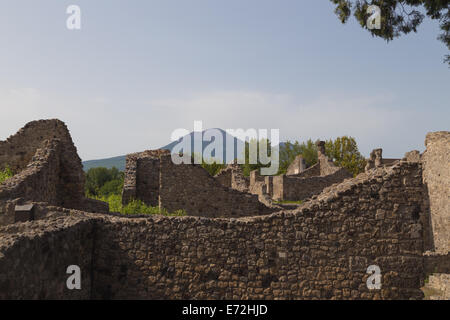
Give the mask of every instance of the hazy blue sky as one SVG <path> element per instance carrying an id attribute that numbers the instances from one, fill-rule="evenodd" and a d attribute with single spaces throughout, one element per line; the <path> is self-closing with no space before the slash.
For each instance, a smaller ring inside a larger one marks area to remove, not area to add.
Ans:
<path id="1" fill-rule="evenodd" d="M 281 140 L 336 137 L 342 135 L 353 135 L 365 156 L 375 147 L 383 147 L 385 157 L 400 157 L 407 151 L 414 149 L 423 150 L 425 134 L 430 131 L 449 130 L 450 108 L 450 70 L 442 61 L 447 51 L 443 43 L 436 40 L 439 30 L 437 22 L 426 20 L 420 27 L 418 33 L 402 37 L 390 43 L 372 37 L 353 20 L 343 26 L 334 15 L 332 3 L 327 0 L 171 0 L 149 1 L 89 0 L 84 1 L 42 0 L 5 0 L 0 2 L 0 140 L 4 140 L 29 121 L 42 118 L 59 118 L 67 123 L 82 159 L 86 160 L 157 148 L 170 142 L 170 135 L 177 127 L 193 130 L 193 120 L 202 120 L 205 128 L 280 128 Z M 66 7 L 71 4 L 80 5 L 82 12 L 82 30 L 70 32 L 66 27 Z"/>

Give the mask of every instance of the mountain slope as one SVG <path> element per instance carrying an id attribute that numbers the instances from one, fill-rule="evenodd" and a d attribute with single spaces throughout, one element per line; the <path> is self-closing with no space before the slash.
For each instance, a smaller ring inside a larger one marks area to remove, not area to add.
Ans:
<path id="1" fill-rule="evenodd" d="M 209 129 L 202 132 L 201 134 L 192 132 L 182 138 L 187 139 L 191 139 L 191 151 L 194 152 L 194 144 L 202 145 L 202 153 L 208 145 L 215 141 L 203 141 L 205 133 L 206 134 L 220 133 L 222 135 L 223 145 L 223 153 L 222 160 L 225 163 L 232 161 L 236 158 L 242 156 L 238 150 L 243 150 L 244 142 L 220 129 L 214 129 L 218 131 L 213 132 Z M 109 158 L 94 160 L 83 161 L 83 165 L 85 172 L 91 168 L 100 167 L 112 168 L 113 166 L 122 171 L 125 171 L 126 155 Z M 173 150 L 182 139 L 170 143 L 160 148 L 161 149 Z M 227 150 L 226 140 L 233 142 L 234 152 Z M 213 154 L 214 158 L 218 158 L 218 155 Z"/>

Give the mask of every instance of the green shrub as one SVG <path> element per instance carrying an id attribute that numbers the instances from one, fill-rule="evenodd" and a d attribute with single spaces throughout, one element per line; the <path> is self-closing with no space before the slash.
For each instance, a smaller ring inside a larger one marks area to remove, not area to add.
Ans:
<path id="1" fill-rule="evenodd" d="M 91 196 L 108 196 L 112 194 L 121 194 L 124 178 L 124 173 L 120 171 L 114 167 L 110 169 L 103 167 L 90 168 L 85 174 L 86 176 L 85 191 L 86 195 Z"/>
<path id="2" fill-rule="evenodd" d="M 123 207 L 122 203 L 122 199 L 121 195 L 113 194 L 107 196 L 90 196 L 97 200 L 103 201 L 108 203 L 111 212 L 117 212 L 126 215 L 131 215 L 148 214 L 146 215 L 158 214 L 168 216 L 185 216 L 186 214 L 184 210 L 178 210 L 174 212 L 170 213 L 167 210 L 156 207 L 148 206 L 140 200 L 133 200 Z"/>
<path id="3" fill-rule="evenodd" d="M 0 170 L 0 184 L 4 182 L 6 180 L 12 177 L 13 177 L 14 173 L 12 171 L 9 167 L 7 164 L 4 170 Z"/>

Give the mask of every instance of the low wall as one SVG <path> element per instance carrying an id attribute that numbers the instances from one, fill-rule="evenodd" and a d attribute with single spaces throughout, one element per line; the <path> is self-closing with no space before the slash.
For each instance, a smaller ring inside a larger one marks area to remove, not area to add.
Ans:
<path id="1" fill-rule="evenodd" d="M 406 299 L 423 297 L 420 288 L 423 280 L 422 233 L 419 217 L 421 213 L 422 197 L 420 164 L 404 163 L 390 171 L 362 179 L 353 179 L 340 185 L 314 201 L 310 201 L 297 211 L 276 213 L 266 216 L 236 219 L 210 219 L 195 217 L 179 217 L 175 218 L 157 217 L 142 220 L 132 219 L 109 218 L 99 225 L 97 237 L 94 298 L 195 299 L 364 299 Z M 366 285 L 367 277 L 366 271 L 369 265 L 378 265 L 382 270 L 382 290 L 369 290 Z"/>
<path id="2" fill-rule="evenodd" d="M 65 217 L 48 220 L 42 220 L 31 223 L 22 223 L 0 228 L 0 299 L 89 299 L 91 295 L 92 284 L 91 273 L 93 262 L 92 257 L 94 224 L 92 219 L 79 217 Z M 81 290 L 67 290 L 66 282 L 70 274 L 66 274 L 67 267 L 71 265 L 78 265 L 81 269 Z"/>
<path id="3" fill-rule="evenodd" d="M 25 169 L 0 185 L 0 201 L 5 201 L 9 199 L 14 199 L 18 198 L 31 199 L 38 202 L 46 202 L 57 205 L 62 204 L 58 199 L 59 194 L 62 190 L 60 187 L 60 181 L 59 177 L 60 167 L 59 155 L 61 152 L 61 141 L 57 140 L 52 140 L 44 143 L 41 148 L 37 150 L 33 159 Z"/>
<path id="4" fill-rule="evenodd" d="M 228 164 L 227 167 L 219 171 L 214 177 L 220 184 L 226 187 L 234 189 L 243 192 L 249 192 L 249 183 L 250 185 L 249 178 L 245 177 L 239 164 Z"/>
<path id="5" fill-rule="evenodd" d="M 159 200 L 160 207 L 167 209 L 171 212 L 177 210 L 184 209 L 189 215 L 209 217 L 235 217 L 250 216 L 273 213 L 274 209 L 267 207 L 259 201 L 256 195 L 245 193 L 223 186 L 204 169 L 198 165 L 176 165 L 173 163 L 170 155 L 166 155 L 161 157 Z"/>
<path id="6" fill-rule="evenodd" d="M 336 183 L 342 182 L 345 179 L 350 177 L 347 171 L 338 169 L 335 173 L 324 176 L 313 176 L 306 178 L 301 178 L 297 176 L 289 175 L 291 176 L 277 176 L 273 177 L 273 198 L 277 200 L 297 201 L 306 199 L 319 194 L 326 188 Z"/>
<path id="7" fill-rule="evenodd" d="M 125 218 L 102 215 L 74 213 L 70 215 L 0 228 L 0 280 L 0 298 L 33 298 L 156 299 L 422 299 L 421 287 L 424 277 L 422 228 L 419 219 L 424 209 L 420 163 L 405 162 L 386 170 L 373 171 L 369 176 L 362 175 L 336 186 L 294 211 L 286 211 L 263 216 L 235 219 L 215 219 L 196 217 L 174 217 L 152 216 L 148 218 Z M 82 291 L 65 291 L 66 269 L 69 264 L 77 264 L 82 268 Z M 381 267 L 381 290 L 368 290 L 366 269 L 371 265 Z"/>

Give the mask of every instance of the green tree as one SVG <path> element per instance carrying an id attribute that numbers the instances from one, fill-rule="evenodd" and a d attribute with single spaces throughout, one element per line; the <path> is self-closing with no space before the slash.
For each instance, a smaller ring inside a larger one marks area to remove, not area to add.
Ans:
<path id="1" fill-rule="evenodd" d="M 346 136 L 342 136 L 344 137 L 339 137 L 334 140 L 327 140 L 325 144 L 325 151 L 327 156 L 338 166 L 343 167 L 350 171 L 354 176 L 364 171 L 364 168 L 366 164 L 365 158 L 360 154 L 355 138 Z"/>
<path id="2" fill-rule="evenodd" d="M 114 167 L 110 169 L 102 167 L 90 168 L 86 174 L 86 178 L 85 189 L 86 194 L 94 196 L 99 196 L 113 194 L 120 194 L 123 186 L 124 174 L 116 168 Z"/>
<path id="3" fill-rule="evenodd" d="M 266 139 L 262 139 L 258 142 L 256 139 L 252 139 L 248 142 L 247 140 L 245 143 L 244 155 L 243 157 L 245 160 L 244 164 L 241 164 L 241 166 L 244 176 L 249 176 L 251 171 L 255 170 L 259 170 L 261 168 L 270 166 L 270 164 L 265 165 L 261 163 L 261 160 L 259 155 L 260 151 L 260 146 L 266 144 L 267 144 L 267 156 L 270 157 L 271 155 L 271 145 L 270 140 Z M 254 161 L 250 161 L 250 144 L 256 144 L 257 155 L 257 159 L 253 159 Z M 251 162 L 257 162 L 255 163 L 249 163 Z M 242 160 L 242 154 L 241 157 Z"/>
<path id="4" fill-rule="evenodd" d="M 309 167 L 317 163 L 317 148 L 314 142 L 310 138 L 305 142 L 301 143 L 298 141 L 292 142 L 288 141 L 280 146 L 280 165 L 279 174 L 285 174 L 289 166 L 297 155 L 302 155 L 306 163 L 307 167 Z"/>
<path id="5" fill-rule="evenodd" d="M 417 32 L 417 28 L 422 22 L 426 15 L 431 19 L 439 21 L 442 32 L 437 38 L 445 43 L 450 51 L 450 36 L 449 32 L 450 26 L 450 8 L 448 0 L 373 0 L 369 1 L 365 0 L 329 0 L 336 5 L 335 10 L 336 15 L 338 16 L 342 23 L 346 23 L 352 13 L 362 27 L 366 29 L 374 36 L 380 37 L 388 41 L 400 36 L 412 32 Z M 381 10 L 381 29 L 369 29 L 367 26 L 367 20 L 371 14 L 366 11 L 370 5 L 377 5 Z M 445 60 L 450 66 L 450 55 L 446 55 Z"/>
<path id="6" fill-rule="evenodd" d="M 13 177 L 14 174 L 12 170 L 10 169 L 8 165 L 7 164 L 3 170 L 0 170 L 0 184 L 7 180 L 8 179 L 12 177 Z"/>

